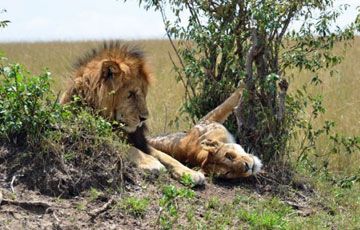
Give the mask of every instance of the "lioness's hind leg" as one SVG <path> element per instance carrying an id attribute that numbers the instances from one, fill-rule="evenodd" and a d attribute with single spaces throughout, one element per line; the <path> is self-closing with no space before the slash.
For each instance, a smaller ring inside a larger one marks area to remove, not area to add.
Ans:
<path id="1" fill-rule="evenodd" d="M 238 104 L 242 94 L 244 88 L 241 86 L 228 98 L 221 104 L 211 111 L 205 116 L 200 120 L 200 124 L 202 120 L 203 121 L 217 122 L 223 124 L 231 113 L 232 113 L 234 109 Z"/>
<path id="2" fill-rule="evenodd" d="M 164 171 L 166 170 L 163 164 L 160 163 L 159 160 L 148 154 L 144 153 L 138 149 L 134 147 L 130 147 L 130 148 L 128 152 L 128 159 L 135 164 L 135 166 L 143 170 L 152 174 L 158 174 L 161 172 L 159 171 Z"/>

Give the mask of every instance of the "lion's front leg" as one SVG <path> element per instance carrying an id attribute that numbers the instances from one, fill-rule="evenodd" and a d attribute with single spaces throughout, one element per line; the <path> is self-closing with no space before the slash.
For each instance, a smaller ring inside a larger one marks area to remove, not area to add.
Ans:
<path id="1" fill-rule="evenodd" d="M 128 159 L 135 164 L 135 166 L 145 171 L 147 171 L 151 173 L 157 174 L 161 171 L 165 169 L 164 165 L 160 163 L 157 159 L 150 155 L 145 153 L 138 149 L 132 146 L 131 146 L 128 152 Z"/>
<path id="2" fill-rule="evenodd" d="M 150 148 L 150 154 L 156 158 L 170 170 L 172 174 L 175 179 L 180 180 L 182 176 L 187 175 L 189 175 L 194 183 L 194 185 L 203 185 L 205 182 L 205 178 L 204 174 L 198 171 L 193 170 L 185 166 L 178 161 L 167 154 L 149 146 Z"/>

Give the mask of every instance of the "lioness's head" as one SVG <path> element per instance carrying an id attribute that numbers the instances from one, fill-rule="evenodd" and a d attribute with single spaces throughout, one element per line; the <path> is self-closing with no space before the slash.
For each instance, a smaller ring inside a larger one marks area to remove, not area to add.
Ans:
<path id="1" fill-rule="evenodd" d="M 118 121 L 123 124 L 124 130 L 130 133 L 134 132 L 143 125 L 149 114 L 146 103 L 146 99 L 150 77 L 143 54 L 136 49 L 132 49 L 117 42 L 105 43 L 103 47 L 90 53 L 83 58 L 79 60 L 75 74 L 75 84 L 72 90 L 68 90 L 63 97 L 62 103 L 66 103 L 73 94 L 77 94 L 89 105 L 100 111 L 101 115 L 109 119 Z"/>
<path id="2" fill-rule="evenodd" d="M 260 171 L 262 164 L 258 157 L 251 154 L 246 153 L 242 147 L 238 144 L 234 143 L 224 143 L 214 140 L 206 139 L 201 142 L 202 149 L 208 152 L 207 158 L 202 164 L 201 168 L 208 174 L 213 174 L 218 177 L 228 179 L 233 179 L 241 177 L 247 177 L 251 175 L 254 175 Z"/>

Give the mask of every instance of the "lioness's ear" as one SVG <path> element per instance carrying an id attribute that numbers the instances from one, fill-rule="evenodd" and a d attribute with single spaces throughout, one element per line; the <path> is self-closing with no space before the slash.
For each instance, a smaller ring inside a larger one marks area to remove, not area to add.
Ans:
<path id="1" fill-rule="evenodd" d="M 203 149 L 209 152 L 210 153 L 216 152 L 220 146 L 220 142 L 216 140 L 206 139 L 202 141 L 200 142 L 202 143 L 200 143 Z"/>
<path id="2" fill-rule="evenodd" d="M 120 69 L 119 65 L 116 62 L 112 61 L 105 61 L 102 63 L 101 72 L 101 77 L 105 79 L 110 79 L 112 78 L 114 74 L 119 74 L 121 70 Z"/>

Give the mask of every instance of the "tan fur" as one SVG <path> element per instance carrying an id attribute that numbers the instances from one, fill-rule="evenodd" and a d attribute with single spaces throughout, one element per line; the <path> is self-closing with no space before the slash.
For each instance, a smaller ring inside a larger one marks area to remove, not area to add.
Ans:
<path id="1" fill-rule="evenodd" d="M 60 101 L 61 104 L 68 103 L 73 100 L 74 96 L 78 96 L 87 106 L 90 106 L 100 111 L 102 116 L 110 120 L 116 120 L 124 124 L 123 129 L 131 134 L 135 132 L 142 126 L 144 121 L 148 118 L 148 111 L 146 103 L 146 97 L 151 77 L 147 65 L 143 56 L 140 51 L 112 42 L 114 43 L 106 44 L 101 49 L 93 51 L 79 61 L 73 74 L 74 78 L 73 83 L 63 95 Z M 147 150 L 150 155 L 146 154 L 135 147 L 131 147 L 128 155 L 129 159 L 142 169 L 157 172 L 165 168 L 161 163 L 168 167 L 176 178 L 180 179 L 185 173 L 189 174 L 196 184 L 204 184 L 204 175 L 188 168 L 166 154 L 150 147 L 147 149 L 146 143 L 139 143 Z"/>
<path id="2" fill-rule="evenodd" d="M 234 143 L 231 135 L 222 124 L 232 112 L 239 102 L 241 95 L 242 87 L 235 92 L 223 103 L 205 116 L 199 123 L 186 133 L 179 133 L 150 139 L 149 142 L 154 148 L 169 154 L 181 162 L 200 167 L 207 174 L 212 174 L 223 178 L 232 179 L 242 177 L 246 177 L 254 174 L 261 168 L 261 162 L 254 156 L 245 152 L 240 145 Z"/>

